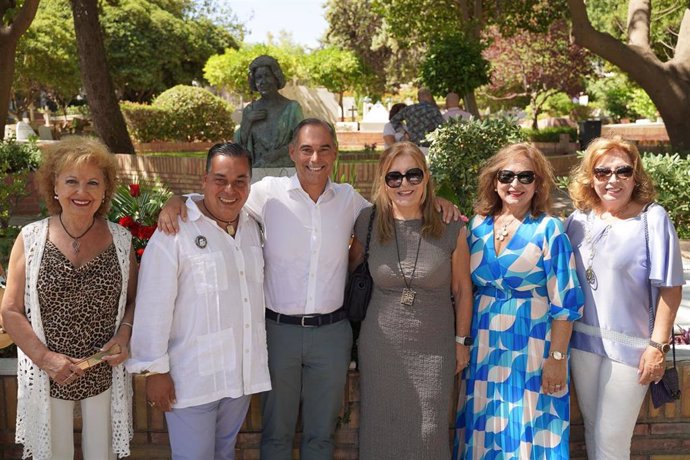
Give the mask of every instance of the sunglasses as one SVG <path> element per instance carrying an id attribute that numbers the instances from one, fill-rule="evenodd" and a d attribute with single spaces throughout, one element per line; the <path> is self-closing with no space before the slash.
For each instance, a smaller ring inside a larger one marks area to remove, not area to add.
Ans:
<path id="1" fill-rule="evenodd" d="M 409 170 L 404 174 L 398 171 L 392 171 L 388 172 L 385 176 L 385 181 L 388 187 L 395 188 L 399 188 L 402 184 L 405 177 L 410 185 L 417 185 L 422 183 L 424 176 L 424 172 L 419 168 L 414 168 Z"/>
<path id="2" fill-rule="evenodd" d="M 621 179 L 626 180 L 632 177 L 634 170 L 633 166 L 627 165 L 617 167 L 613 170 L 608 167 L 598 167 L 594 168 L 593 173 L 595 178 L 600 181 L 609 180 L 610 177 L 615 174 L 617 178 Z"/>
<path id="3" fill-rule="evenodd" d="M 534 171 L 524 171 L 517 173 L 513 171 L 507 170 L 500 170 L 497 174 L 497 179 L 500 183 L 505 184 L 511 184 L 516 177 L 521 184 L 530 184 L 534 182 L 536 176 Z"/>

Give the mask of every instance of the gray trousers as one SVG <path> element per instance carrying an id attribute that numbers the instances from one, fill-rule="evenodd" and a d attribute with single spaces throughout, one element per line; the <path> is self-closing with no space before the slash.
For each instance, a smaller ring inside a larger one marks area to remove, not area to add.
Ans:
<path id="1" fill-rule="evenodd" d="M 334 434 L 338 415 L 343 402 L 343 394 L 351 355 L 352 335 L 350 324 L 347 320 L 321 327 L 304 327 L 277 323 L 266 319 L 269 362 L 272 390 L 263 394 L 262 407 L 263 429 L 261 441 L 261 459 L 266 460 L 291 460 L 294 436 L 301 400 L 303 432 L 300 459 L 305 460 L 329 460 L 333 458 Z"/>
<path id="2" fill-rule="evenodd" d="M 242 425 L 249 407 L 251 396 L 245 395 L 238 398 L 232 398 L 226 397 L 219 400 L 205 404 L 173 410 L 165 413 L 168 429 L 173 460 L 199 460 L 203 459 L 226 460 L 235 460 L 235 446 L 238 433 Z"/>

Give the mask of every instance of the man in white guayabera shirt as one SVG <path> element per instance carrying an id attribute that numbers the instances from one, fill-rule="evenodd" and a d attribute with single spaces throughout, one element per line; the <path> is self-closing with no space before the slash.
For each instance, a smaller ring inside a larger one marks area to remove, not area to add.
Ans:
<path id="1" fill-rule="evenodd" d="M 147 398 L 150 405 L 165 412 L 173 458 L 206 459 L 234 459 L 236 438 L 248 410 L 251 394 L 270 390 L 270 381 L 267 358 L 263 286 L 264 269 L 259 225 L 243 208 L 249 194 L 251 178 L 251 156 L 239 144 L 217 144 L 210 149 L 203 184 L 204 195 L 187 202 L 187 221 L 179 223 L 179 233 L 170 236 L 158 231 L 151 238 L 142 259 L 131 343 L 131 357 L 127 364 L 129 372 L 147 374 Z"/>

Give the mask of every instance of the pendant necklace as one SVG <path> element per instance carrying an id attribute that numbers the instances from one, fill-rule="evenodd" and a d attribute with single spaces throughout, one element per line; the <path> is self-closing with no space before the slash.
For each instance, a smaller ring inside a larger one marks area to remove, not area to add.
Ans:
<path id="1" fill-rule="evenodd" d="M 408 281 L 402 267 L 398 242 L 397 233 L 397 225 L 394 221 L 395 241 L 399 267 L 401 273 L 406 287 L 403 289 L 400 300 L 401 305 L 412 306 L 414 303 L 416 292 L 411 287 L 416 270 L 421 242 L 422 237 L 420 229 L 418 246 L 413 269 Z"/>
<path id="2" fill-rule="evenodd" d="M 58 214 L 59 221 L 63 229 L 68 236 L 73 240 L 71 245 L 74 255 L 78 254 L 80 250 L 80 239 L 86 235 L 91 229 L 94 225 L 96 220 L 95 215 L 92 219 L 92 224 L 80 235 L 75 237 L 68 231 L 62 219 L 62 213 Z"/>
<path id="3" fill-rule="evenodd" d="M 496 233 L 495 233 L 497 241 L 503 242 L 505 239 L 509 234 L 508 227 L 512 225 L 515 221 L 516 219 L 514 216 L 513 218 L 510 222 L 506 223 L 504 223 L 501 229 Z"/>
<path id="4" fill-rule="evenodd" d="M 202 204 L 204 208 L 213 219 L 224 224 L 225 224 L 225 229 L 228 234 L 232 237 L 234 237 L 236 233 L 239 219 L 239 215 L 234 219 L 229 221 L 223 220 L 215 216 L 209 209 L 206 205 L 204 200 L 202 200 Z"/>
<path id="5" fill-rule="evenodd" d="M 595 272 L 593 268 L 593 261 L 596 254 L 596 247 L 599 241 L 606 236 L 611 228 L 610 224 L 605 227 L 595 240 L 592 234 L 592 219 L 593 211 L 587 218 L 585 229 L 585 242 L 589 247 L 589 254 L 587 261 L 585 272 L 585 277 L 587 281 L 592 287 L 592 289 L 596 290 L 598 286 L 598 280 Z"/>

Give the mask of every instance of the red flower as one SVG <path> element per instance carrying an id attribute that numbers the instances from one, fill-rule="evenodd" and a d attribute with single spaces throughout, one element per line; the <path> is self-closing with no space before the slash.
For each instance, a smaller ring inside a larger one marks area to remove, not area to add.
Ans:
<path id="1" fill-rule="evenodd" d="M 154 224 L 150 226 L 141 226 L 139 230 L 139 238 L 145 239 L 147 240 L 151 238 L 157 227 L 157 224 Z"/>
<path id="2" fill-rule="evenodd" d="M 120 219 L 118 223 L 122 226 L 129 229 L 135 223 L 133 218 L 130 216 L 125 216 Z"/>
<path id="3" fill-rule="evenodd" d="M 129 186 L 129 190 L 132 197 L 138 197 L 140 194 L 140 185 L 138 184 L 130 184 Z"/>
<path id="4" fill-rule="evenodd" d="M 144 248 L 138 248 L 140 249 L 136 249 L 136 255 L 140 260 L 144 252 Z"/>

